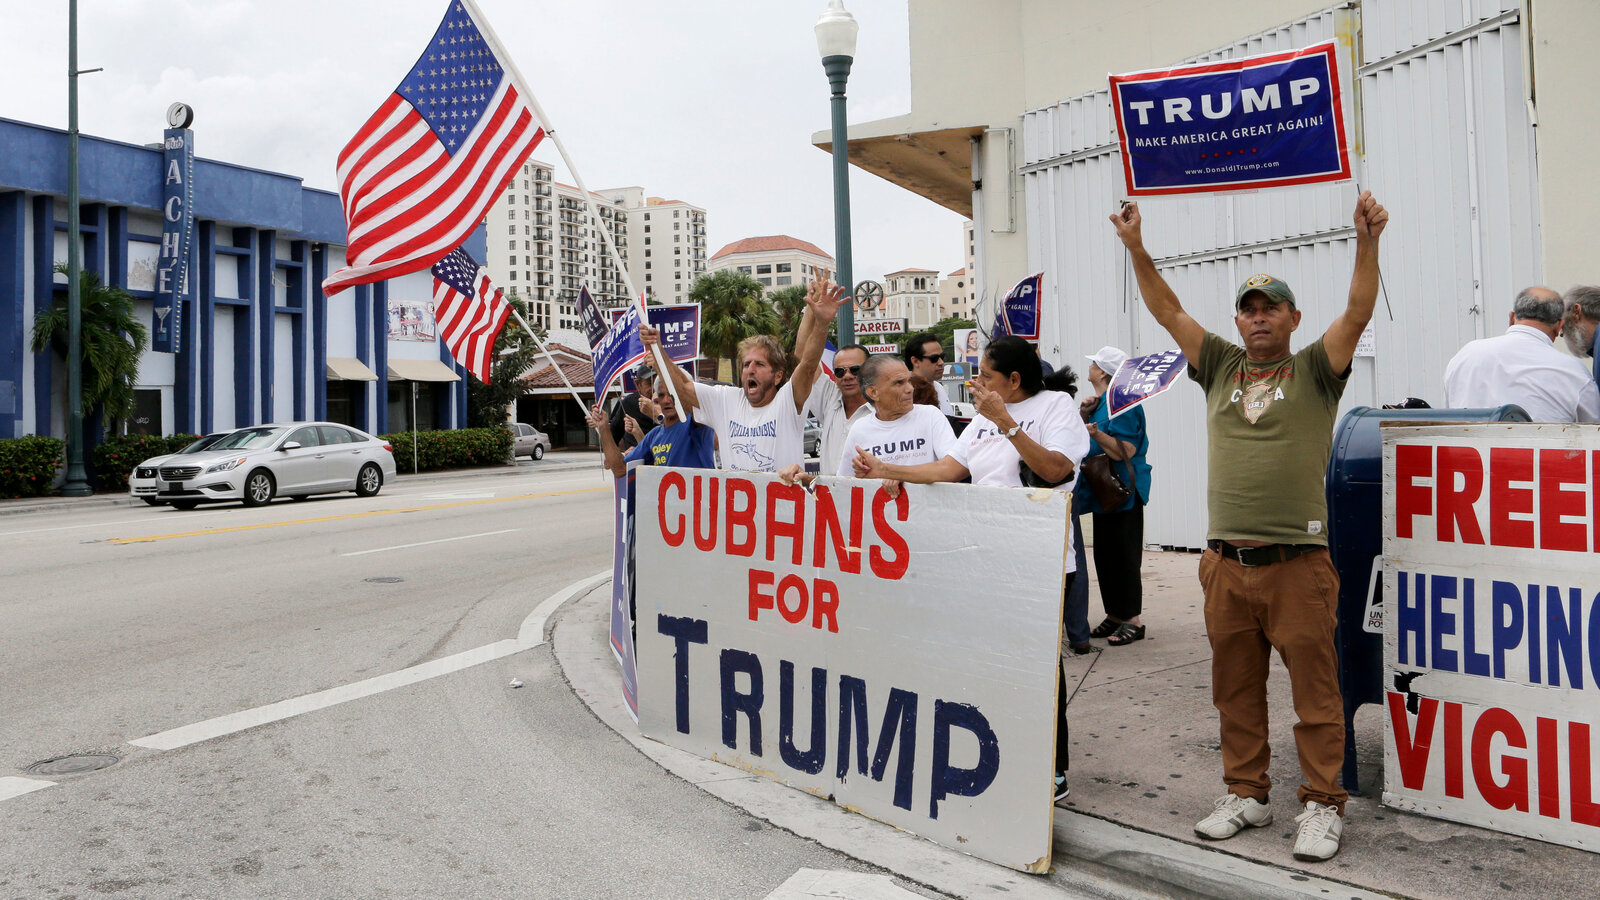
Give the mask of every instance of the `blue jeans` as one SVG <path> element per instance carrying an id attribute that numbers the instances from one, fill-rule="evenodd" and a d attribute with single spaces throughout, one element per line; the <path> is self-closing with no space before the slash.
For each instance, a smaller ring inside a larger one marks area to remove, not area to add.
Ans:
<path id="1" fill-rule="evenodd" d="M 1090 627 L 1088 621 L 1088 596 L 1089 586 L 1087 561 L 1077 510 L 1071 513 L 1071 526 L 1078 577 L 1072 578 L 1065 591 L 1063 614 L 1066 634 L 1069 645 L 1078 645 L 1090 643 Z"/>

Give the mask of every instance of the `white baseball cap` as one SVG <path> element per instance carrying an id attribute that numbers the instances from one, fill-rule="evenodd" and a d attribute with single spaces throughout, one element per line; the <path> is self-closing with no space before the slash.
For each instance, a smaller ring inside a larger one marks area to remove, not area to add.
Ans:
<path id="1" fill-rule="evenodd" d="M 1104 346 L 1088 357 L 1092 362 L 1108 375 L 1115 375 L 1118 369 L 1128 358 L 1127 354 L 1118 348 L 1110 346 Z"/>

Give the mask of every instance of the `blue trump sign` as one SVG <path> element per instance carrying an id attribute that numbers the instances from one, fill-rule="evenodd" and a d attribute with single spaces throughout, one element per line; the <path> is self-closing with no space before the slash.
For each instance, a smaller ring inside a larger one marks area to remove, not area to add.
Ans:
<path id="1" fill-rule="evenodd" d="M 700 331 L 700 307 L 698 303 L 666 306 L 650 306 L 646 308 L 646 323 L 659 330 L 662 350 L 671 361 L 682 363 L 695 360 L 699 357 Z M 613 309 L 610 313 L 613 327 L 623 314 L 623 310 Z"/>
<path id="2" fill-rule="evenodd" d="M 1344 180 L 1351 176 L 1334 42 L 1328 41 L 1296 51 L 1110 77 L 1110 88 L 1129 195 L 1137 196 L 1239 190 Z"/>
<path id="3" fill-rule="evenodd" d="M 1107 391 L 1109 417 L 1114 417 L 1147 399 L 1168 389 L 1189 364 L 1186 358 L 1180 351 L 1172 350 L 1141 357 L 1126 359 L 1114 375 Z"/>
<path id="4" fill-rule="evenodd" d="M 611 385 L 624 370 L 637 364 L 646 356 L 639 331 L 640 318 L 638 305 L 629 305 L 594 350 L 593 362 L 594 386 L 596 401 L 600 402 Z"/>

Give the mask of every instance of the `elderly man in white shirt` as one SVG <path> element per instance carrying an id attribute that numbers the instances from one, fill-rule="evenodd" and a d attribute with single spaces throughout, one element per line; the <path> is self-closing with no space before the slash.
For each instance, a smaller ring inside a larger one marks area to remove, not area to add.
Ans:
<path id="1" fill-rule="evenodd" d="M 1600 421 L 1600 393 L 1593 376 L 1581 362 L 1555 348 L 1554 339 L 1561 334 L 1564 305 L 1561 296 L 1546 287 L 1529 287 L 1517 295 L 1506 334 L 1473 341 L 1464 346 L 1448 364 L 1444 376 L 1444 405 L 1449 408 L 1489 408 L 1513 403 L 1523 408 L 1534 422 L 1564 423 Z"/>

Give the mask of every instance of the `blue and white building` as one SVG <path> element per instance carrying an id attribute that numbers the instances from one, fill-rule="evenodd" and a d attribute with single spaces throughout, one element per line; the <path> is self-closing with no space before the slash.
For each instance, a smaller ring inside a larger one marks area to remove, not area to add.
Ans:
<path id="1" fill-rule="evenodd" d="M 152 433 L 206 432 L 267 422 L 328 419 L 378 434 L 411 429 L 414 391 L 417 425 L 421 429 L 465 427 L 467 380 L 431 327 L 431 276 L 427 270 L 326 297 L 320 287 L 325 276 L 345 263 L 346 226 L 337 193 L 305 187 L 298 177 L 197 157 L 186 186 L 194 220 L 188 253 L 193 287 L 177 312 L 177 353 L 146 351 L 138 375 L 138 410 L 129 431 Z M 60 130 L 0 118 L 0 331 L 0 438 L 32 434 L 65 436 L 67 414 L 65 365 L 51 353 L 32 354 L 28 344 L 35 313 L 66 294 L 66 279 L 52 270 L 67 257 L 67 134 Z M 80 142 L 81 231 L 84 267 L 136 297 L 140 319 L 154 325 L 167 174 L 162 145 L 141 146 L 82 135 Z M 484 259 L 482 228 L 468 242 L 469 253 Z"/>

